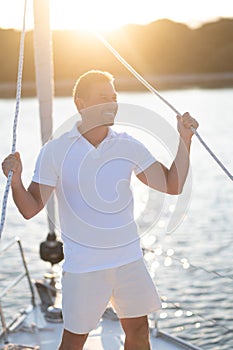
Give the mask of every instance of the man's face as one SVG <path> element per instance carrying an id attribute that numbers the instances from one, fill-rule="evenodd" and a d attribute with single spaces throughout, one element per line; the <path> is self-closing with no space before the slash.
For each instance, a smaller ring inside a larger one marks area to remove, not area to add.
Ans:
<path id="1" fill-rule="evenodd" d="M 113 84 L 109 82 L 103 82 L 101 83 L 97 83 L 93 85 L 87 97 L 79 99 L 79 104 L 78 108 L 83 120 L 88 123 L 90 127 L 94 127 L 102 125 L 113 125 L 114 121 L 117 111 L 117 95 Z"/>

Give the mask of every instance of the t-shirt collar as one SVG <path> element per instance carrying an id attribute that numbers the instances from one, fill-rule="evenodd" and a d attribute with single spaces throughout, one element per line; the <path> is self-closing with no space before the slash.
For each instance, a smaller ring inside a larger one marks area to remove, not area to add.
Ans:
<path id="1" fill-rule="evenodd" d="M 77 121 L 69 132 L 68 135 L 69 138 L 79 138 L 81 135 L 78 129 L 78 123 Z"/>
<path id="2" fill-rule="evenodd" d="M 68 135 L 69 138 L 80 138 L 82 136 L 79 130 L 78 129 L 78 123 L 80 122 L 77 122 L 72 128 L 69 132 Z M 108 140 L 114 137 L 114 133 L 113 131 L 109 126 L 108 131 L 108 133 L 105 139 L 103 140 Z"/>

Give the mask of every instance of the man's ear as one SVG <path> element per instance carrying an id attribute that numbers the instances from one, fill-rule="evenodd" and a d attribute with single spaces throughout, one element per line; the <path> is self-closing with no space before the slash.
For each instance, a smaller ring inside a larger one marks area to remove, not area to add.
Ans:
<path id="1" fill-rule="evenodd" d="M 84 100 L 81 98 L 77 97 L 75 101 L 75 104 L 79 112 L 83 109 L 84 109 L 85 105 Z"/>

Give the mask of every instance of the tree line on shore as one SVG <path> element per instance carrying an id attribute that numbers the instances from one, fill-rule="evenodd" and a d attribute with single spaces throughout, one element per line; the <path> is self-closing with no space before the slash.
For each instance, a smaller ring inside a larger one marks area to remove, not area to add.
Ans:
<path id="1" fill-rule="evenodd" d="M 233 72 L 233 19 L 221 19 L 215 22 L 205 24 L 198 28 L 193 29 L 183 24 L 164 19 L 153 22 L 147 25 L 128 25 L 104 35 L 109 42 L 138 72 L 147 75 L 176 75 L 192 73 L 216 73 Z M 54 70 L 55 81 L 75 80 L 81 74 L 90 69 L 99 69 L 106 70 L 117 76 L 128 79 L 130 73 L 94 35 L 83 31 L 56 31 L 52 32 L 53 42 Z M 17 75 L 20 32 L 11 29 L 7 30 L 0 29 L 0 40 L 1 44 L 0 59 L 0 83 L 7 82 L 15 82 Z M 27 31 L 25 41 L 25 54 L 23 80 L 31 82 L 35 80 L 35 75 L 33 45 L 33 31 Z"/>

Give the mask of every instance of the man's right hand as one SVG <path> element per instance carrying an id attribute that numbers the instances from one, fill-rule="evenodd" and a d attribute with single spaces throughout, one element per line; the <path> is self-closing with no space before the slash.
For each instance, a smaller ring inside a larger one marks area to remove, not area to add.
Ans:
<path id="1" fill-rule="evenodd" d="M 15 154 L 10 154 L 10 155 L 6 157 L 2 163 L 2 169 L 5 176 L 8 177 L 9 172 L 12 170 L 13 172 L 12 180 L 11 184 L 14 185 L 20 182 L 21 182 L 22 167 L 22 163 L 20 158 L 20 154 L 17 152 L 13 153 Z"/>
<path id="2" fill-rule="evenodd" d="M 21 179 L 22 169 L 22 163 L 20 158 L 20 154 L 17 152 L 6 157 L 2 164 L 2 168 L 4 173 L 7 178 L 9 173 L 12 169 L 13 173 L 12 180 L 11 184 L 13 197 L 15 203 L 20 212 L 24 218 L 29 219 L 36 215 L 40 211 L 44 208 L 44 206 L 47 202 L 54 188 L 50 186 L 37 183 L 32 181 L 28 188 L 29 189 L 25 189 Z"/>

